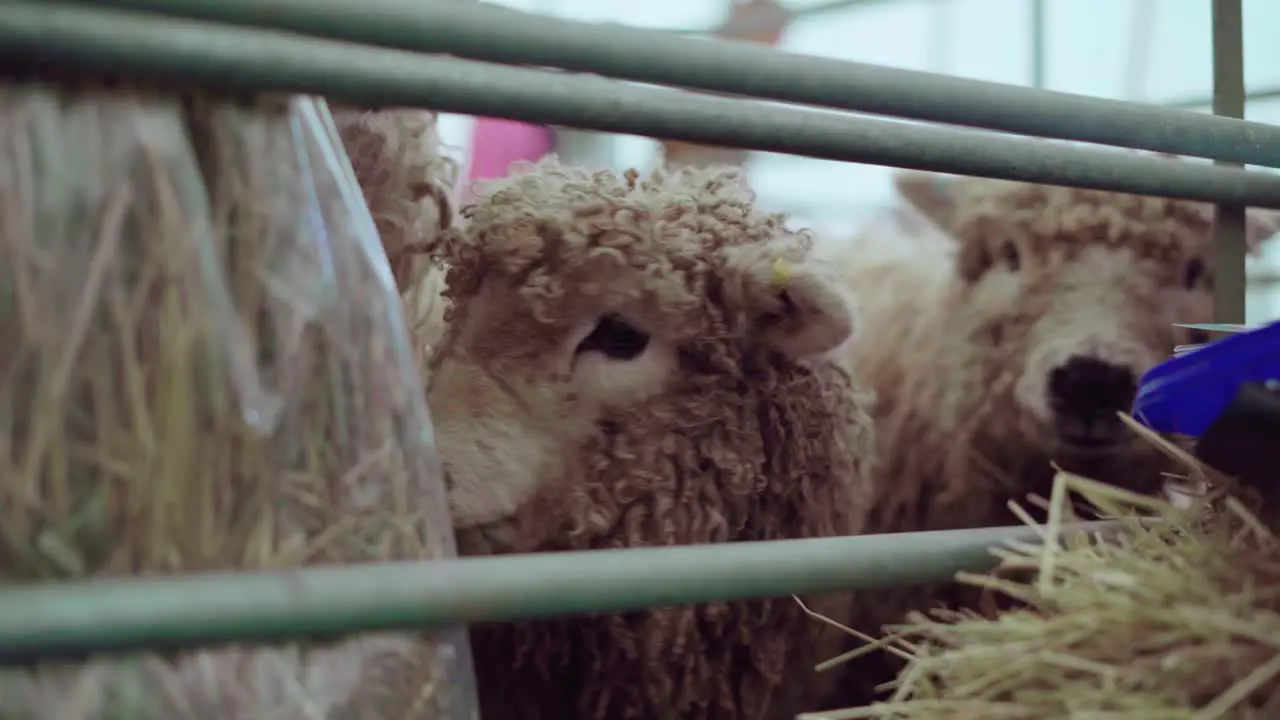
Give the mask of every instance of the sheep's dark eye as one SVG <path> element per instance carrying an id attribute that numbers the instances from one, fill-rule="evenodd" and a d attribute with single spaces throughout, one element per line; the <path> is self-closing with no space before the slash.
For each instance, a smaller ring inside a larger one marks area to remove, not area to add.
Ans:
<path id="1" fill-rule="evenodd" d="M 1186 266 L 1183 280 L 1185 288 L 1190 289 L 1194 289 L 1204 276 L 1206 269 L 1202 260 L 1198 259 L 1191 259 Z"/>
<path id="2" fill-rule="evenodd" d="M 999 257 L 1011 271 L 1017 271 L 1020 267 L 1020 256 L 1017 246 L 1012 242 L 1006 242 L 1001 248 Z"/>
<path id="3" fill-rule="evenodd" d="M 636 358 L 645 351 L 650 340 L 650 335 L 630 324 L 616 315 L 611 314 L 601 317 L 593 331 L 578 346 L 575 352 L 580 353 L 592 351 L 599 352 L 610 358 L 618 360 L 630 360 Z"/>

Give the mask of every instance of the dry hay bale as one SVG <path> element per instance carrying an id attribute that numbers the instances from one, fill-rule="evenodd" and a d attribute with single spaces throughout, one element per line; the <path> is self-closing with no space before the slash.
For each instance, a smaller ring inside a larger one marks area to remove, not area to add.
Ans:
<path id="1" fill-rule="evenodd" d="M 149 92 L 22 84 L 0 86 L 0 583 L 448 557 L 454 544 L 428 416 L 387 261 L 324 104 L 303 98 L 263 99 L 252 104 Z M 154 654 L 0 672 L 0 716 L 58 720 L 210 718 L 308 718 L 469 717 L 468 653 L 460 632 L 425 638 L 397 633 L 290 647 L 237 647 L 163 656 Z"/>
<path id="2" fill-rule="evenodd" d="M 1014 600 L 1017 608 L 989 614 L 937 611 L 928 616 L 916 613 L 892 632 L 891 648 L 910 657 L 890 700 L 872 706 L 803 716 L 814 719 L 890 718 L 904 720 L 1051 720 L 1062 718 L 1169 720 L 1263 720 L 1280 716 L 1280 546 L 1274 533 L 1244 502 L 1220 488 L 1186 509 L 1063 473 L 1056 480 L 1049 524 L 1039 529 L 1050 542 L 999 549 L 999 568 L 992 575 L 961 575 L 960 580 Z M 1068 496 L 1079 495 L 1107 516 L 1121 518 L 1125 531 L 1106 537 L 1059 537 L 1060 521 L 1070 518 Z"/>

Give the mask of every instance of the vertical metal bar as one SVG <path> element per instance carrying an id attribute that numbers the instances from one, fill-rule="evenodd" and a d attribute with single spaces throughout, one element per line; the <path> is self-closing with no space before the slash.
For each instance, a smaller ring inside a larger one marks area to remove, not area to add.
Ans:
<path id="1" fill-rule="evenodd" d="M 1036 89 L 1044 89 L 1046 85 L 1046 36 L 1047 32 L 1046 15 L 1046 0 L 1031 0 L 1030 38 L 1031 46 L 1031 86 Z"/>
<path id="2" fill-rule="evenodd" d="M 1216 212 L 1214 261 L 1216 280 L 1214 301 L 1216 322 L 1241 323 L 1245 321 L 1245 301 L 1246 211 L 1243 206 L 1219 203 Z M 1213 111 L 1215 115 L 1243 118 L 1245 99 L 1243 65 L 1242 0 L 1212 0 L 1213 75 Z M 1227 165 L 1239 164 L 1218 162 Z"/>

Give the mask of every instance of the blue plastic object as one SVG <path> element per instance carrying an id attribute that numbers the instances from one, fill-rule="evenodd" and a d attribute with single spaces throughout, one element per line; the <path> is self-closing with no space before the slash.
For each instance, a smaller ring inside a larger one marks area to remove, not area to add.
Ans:
<path id="1" fill-rule="evenodd" d="M 1214 423 L 1233 401 L 1241 385 L 1250 382 L 1266 383 L 1280 379 L 1280 321 L 1210 343 L 1185 355 L 1160 363 L 1142 376 L 1133 408 L 1133 417 L 1156 431 L 1198 437 Z"/>

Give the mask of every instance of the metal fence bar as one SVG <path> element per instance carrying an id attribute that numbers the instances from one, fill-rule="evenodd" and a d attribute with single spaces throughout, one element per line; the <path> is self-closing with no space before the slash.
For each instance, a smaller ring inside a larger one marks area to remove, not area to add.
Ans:
<path id="1" fill-rule="evenodd" d="M 12 69 L 96 71 L 109 67 L 113 73 L 242 91 L 271 90 L 320 94 L 362 105 L 404 105 L 511 118 L 526 121 L 832 159 L 1044 183 L 1280 208 L 1280 176 L 1023 138 L 984 132 L 899 122 L 623 83 L 600 78 L 404 53 L 278 33 L 85 6 L 52 3 L 0 2 L 0 62 Z"/>
<path id="2" fill-rule="evenodd" d="M 1214 318 L 1219 323 L 1244 323 L 1246 318 L 1246 294 L 1245 261 L 1247 253 L 1245 206 L 1220 202 L 1216 209 L 1214 248 Z M 1245 110 L 1242 10 L 1242 0 L 1212 0 L 1213 85 L 1213 113 L 1218 116 L 1243 118 Z M 1230 164 L 1219 160 L 1218 165 Z"/>
<path id="3" fill-rule="evenodd" d="M 512 64 L 553 66 L 631 80 L 1025 134 L 1280 167 L 1280 127 L 1132 103 L 790 53 L 751 44 L 698 39 L 667 32 L 558 19 L 478 3 L 424 2 L 420 0 L 247 0 L 94 0 L 94 4 L 105 4 L 199 18 L 281 29 L 382 46 Z"/>
<path id="4" fill-rule="evenodd" d="M 312 568 L 274 572 L 227 573 L 34 585 L 0 590 L 0 665 L 148 648 L 173 649 L 226 642 L 282 640 L 379 630 L 442 627 L 468 622 L 499 621 L 600 612 L 618 612 L 659 606 L 951 581 L 957 571 L 983 572 L 994 566 L 990 548 L 1012 541 L 1035 542 L 1039 537 L 1031 527 L 970 530 L 652 548 L 495 556 L 443 561 Z M 1074 532 L 1108 532 L 1116 528 L 1110 523 L 1088 523 L 1073 527 Z"/>

